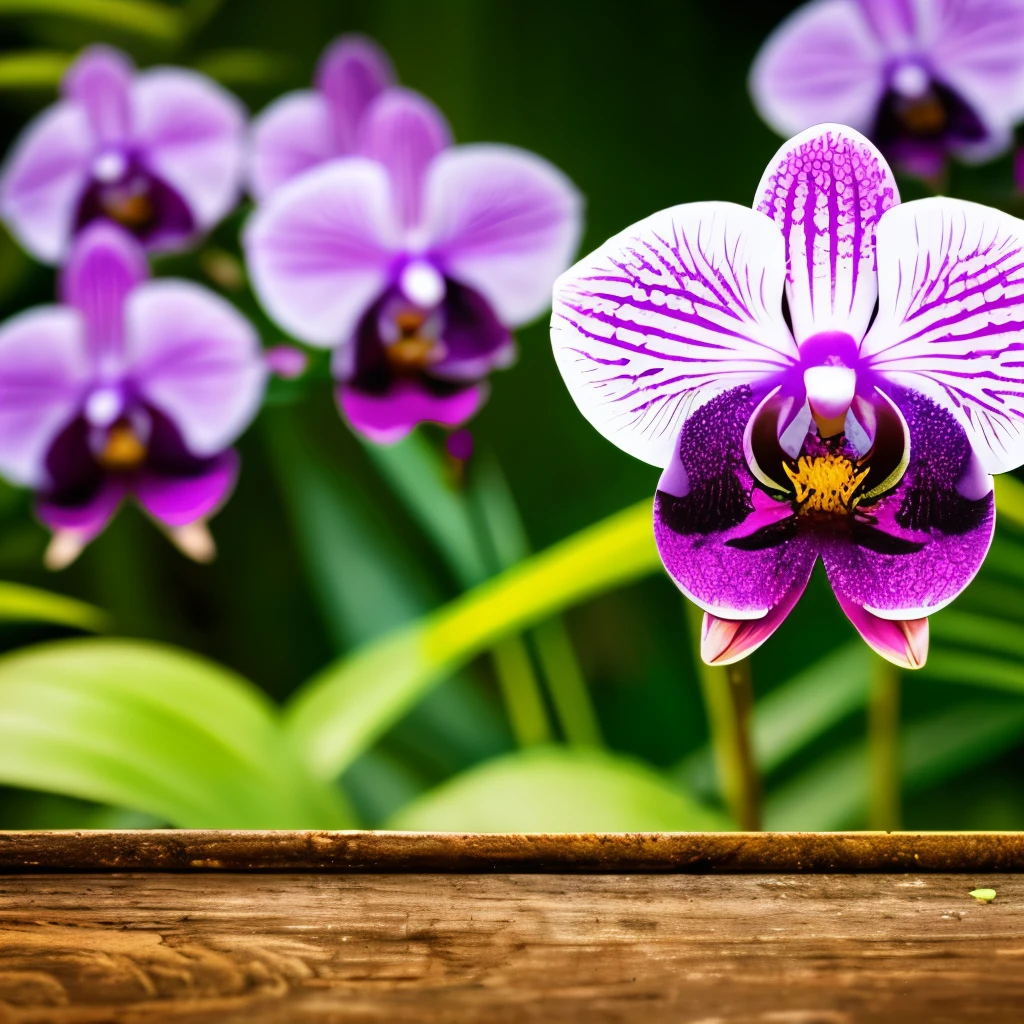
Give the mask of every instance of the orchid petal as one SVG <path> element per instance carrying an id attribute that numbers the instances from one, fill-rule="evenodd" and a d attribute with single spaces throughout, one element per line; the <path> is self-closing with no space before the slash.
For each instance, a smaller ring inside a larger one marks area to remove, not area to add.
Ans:
<path id="1" fill-rule="evenodd" d="M 317 67 L 316 78 L 317 89 L 327 102 L 330 119 L 330 130 L 327 137 L 332 144 L 332 151 L 339 155 L 349 155 L 356 150 L 360 122 L 374 99 L 396 81 L 394 70 L 389 59 L 382 49 L 369 38 L 356 34 L 349 34 L 339 38 L 326 50 Z"/>
<path id="2" fill-rule="evenodd" d="M 83 319 L 77 311 L 63 307 L 50 306 L 30 310 L 6 322 L 0 329 L 0 471 L 13 482 L 29 486 L 40 486 L 46 478 L 45 460 L 51 443 L 77 412 L 91 371 L 85 356 Z"/>
<path id="3" fill-rule="evenodd" d="M 785 143 L 771 161 L 756 192 L 755 208 L 775 222 L 784 236 L 787 271 L 786 288 L 795 337 L 799 343 L 818 333 L 836 329 L 861 340 L 869 324 L 878 292 L 875 251 L 876 224 L 884 212 L 900 201 L 891 171 L 880 153 L 862 134 L 844 126 L 831 124 L 814 126 Z"/>
<path id="4" fill-rule="evenodd" d="M 660 479 L 655 505 L 654 532 L 661 559 L 679 589 L 705 611 L 723 620 L 759 620 L 804 589 L 817 556 L 818 542 L 814 535 L 793 529 L 793 512 L 789 502 L 777 502 L 755 486 L 744 456 L 744 430 L 758 403 L 745 386 L 721 394 L 697 410 L 681 429 L 677 450 Z M 754 536 L 758 543 L 746 542 Z"/>
<path id="5" fill-rule="evenodd" d="M 447 274 L 484 294 L 505 326 L 514 327 L 534 319 L 551 303 L 551 285 L 576 253 L 582 227 L 582 199 L 572 183 L 555 167 L 536 155 L 512 147 L 485 144 L 455 147 L 441 154 L 431 165 L 426 185 L 425 235 Z"/>
<path id="6" fill-rule="evenodd" d="M 880 221 L 878 242 L 880 288 L 878 316 L 860 351 L 869 368 L 886 380 L 922 392 L 956 416 L 989 473 L 1008 471 L 1024 463 L 1024 226 L 1019 220 L 999 211 L 962 201 L 942 197 L 912 202 L 891 210 Z"/>
<path id="7" fill-rule="evenodd" d="M 752 68 L 749 87 L 760 116 L 781 135 L 788 136 L 826 121 L 836 121 L 864 132 L 870 131 L 885 88 L 884 53 L 855 0 L 819 0 L 802 6 L 778 26 L 763 45 Z"/>
<path id="8" fill-rule="evenodd" d="M 371 394 L 343 384 L 337 390 L 337 399 L 341 410 L 354 429 L 375 443 L 388 445 L 396 443 L 406 436 L 418 423 L 431 422 L 450 427 L 459 426 L 473 416 L 484 402 L 487 392 L 485 385 L 471 386 L 447 395 L 435 395 L 416 380 L 400 379 L 394 383 L 387 393 L 381 395 Z"/>
<path id="9" fill-rule="evenodd" d="M 901 668 L 912 670 L 923 667 L 927 658 L 929 639 L 929 626 L 927 618 L 893 620 L 880 618 L 837 592 L 837 597 L 844 613 L 870 647 L 883 658 Z"/>
<path id="10" fill-rule="evenodd" d="M 703 619 L 701 637 L 701 657 L 705 663 L 715 666 L 723 666 L 732 664 L 748 656 L 770 638 L 788 616 L 804 592 L 807 580 L 791 588 L 777 605 L 773 606 L 762 618 L 738 620 L 723 619 L 706 612 Z"/>
<path id="11" fill-rule="evenodd" d="M 76 104 L 60 101 L 31 122 L 20 136 L 6 162 L 0 182 L 0 213 L 20 244 L 40 261 L 57 264 L 66 255 L 73 229 L 78 203 L 89 181 L 90 163 L 94 155 L 95 141 L 86 116 Z"/>
<path id="12" fill-rule="evenodd" d="M 102 532 L 117 511 L 127 492 L 126 481 L 117 477 L 108 477 L 101 480 L 86 501 L 74 505 L 58 503 L 43 495 L 38 499 L 36 510 L 38 517 L 47 527 L 56 532 L 66 532 L 74 535 L 73 539 L 79 546 L 79 552 L 72 549 L 70 561 L 65 557 L 62 564 L 53 567 L 62 567 L 74 559 L 83 547 Z"/>
<path id="13" fill-rule="evenodd" d="M 882 619 L 908 620 L 926 617 L 953 601 L 975 577 L 991 545 L 995 522 L 992 478 L 981 468 L 964 431 L 950 413 L 921 394 L 897 389 L 893 395 L 910 432 L 910 460 L 901 480 L 891 493 L 871 503 L 852 521 L 850 535 L 823 543 L 822 555 L 828 577 L 839 599 L 853 604 Z"/>
<path id="14" fill-rule="evenodd" d="M 179 68 L 158 68 L 140 74 L 133 85 L 132 98 L 135 142 L 147 167 L 183 196 L 200 230 L 211 227 L 229 212 L 238 199 L 244 166 L 245 113 L 239 101 L 211 80 L 196 72 Z"/>
<path id="15" fill-rule="evenodd" d="M 126 306 L 126 346 L 132 378 L 141 396 L 173 421 L 191 455 L 214 456 L 232 443 L 256 414 L 262 397 L 267 372 L 255 330 L 233 305 L 198 285 L 186 281 L 157 280 L 136 288 L 129 297 Z"/>
<path id="16" fill-rule="evenodd" d="M 257 201 L 263 201 L 276 189 L 295 176 L 331 158 L 334 154 L 331 139 L 330 113 L 323 98 L 314 91 L 295 91 L 277 99 L 253 121 L 249 165 L 249 188 Z"/>
<path id="17" fill-rule="evenodd" d="M 134 66 L 126 55 L 111 47 L 96 45 L 87 48 L 69 68 L 62 81 L 62 92 L 69 100 L 79 104 L 86 113 L 94 136 L 101 143 L 121 143 L 129 137 L 132 129 L 130 90 L 134 73 Z"/>
<path id="18" fill-rule="evenodd" d="M 409 90 L 393 88 L 386 91 L 368 109 L 360 127 L 358 149 L 361 154 L 377 161 L 387 168 L 390 179 L 393 199 L 399 223 L 408 228 L 417 226 L 422 216 L 425 182 L 428 168 L 435 157 L 451 144 L 451 132 L 446 120 L 438 108 L 423 96 Z"/>
<path id="19" fill-rule="evenodd" d="M 384 291 L 399 243 L 398 228 L 393 218 L 387 172 L 377 162 L 355 157 L 325 164 L 285 184 L 254 214 L 243 239 L 255 291 L 271 317 L 301 340 L 325 347 L 349 341 L 366 310 Z"/>
<path id="20" fill-rule="evenodd" d="M 900 54 L 912 49 L 920 31 L 920 13 L 932 4 L 933 0 L 925 0 L 924 4 L 916 0 L 854 0 L 874 35 L 890 54 Z"/>
<path id="21" fill-rule="evenodd" d="M 664 210 L 624 230 L 561 276 L 555 284 L 551 334 L 556 360 L 572 396 L 585 416 L 604 436 L 635 457 L 664 468 L 675 455 L 680 428 L 691 410 L 721 391 L 770 378 L 797 363 L 798 351 L 782 316 L 781 301 L 785 268 L 781 234 L 765 217 L 729 203 L 695 203 Z"/>
<path id="22" fill-rule="evenodd" d="M 172 529 L 211 517 L 227 499 L 234 487 L 238 471 L 238 456 L 233 450 L 228 450 L 208 463 L 198 472 L 186 475 L 163 473 L 148 469 L 141 474 L 134 488 L 140 503 L 150 515 Z"/>
<path id="23" fill-rule="evenodd" d="M 89 226 L 78 238 L 61 276 L 62 301 L 79 310 L 84 318 L 87 348 L 95 366 L 101 370 L 115 367 L 122 357 L 124 336 L 124 303 L 130 291 L 149 276 L 149 268 L 142 248 L 134 238 L 113 224 L 101 221 Z"/>

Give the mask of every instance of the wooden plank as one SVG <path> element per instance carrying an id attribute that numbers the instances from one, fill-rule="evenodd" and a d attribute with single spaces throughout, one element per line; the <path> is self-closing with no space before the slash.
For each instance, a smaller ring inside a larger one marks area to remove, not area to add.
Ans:
<path id="1" fill-rule="evenodd" d="M 0 872 L 105 871 L 347 871 L 471 871 L 747 873 L 760 872 L 1024 871 L 1024 833 L 644 833 L 620 834 L 437 834 L 433 833 L 138 830 L 103 832 L 0 832 Z"/>
<path id="2" fill-rule="evenodd" d="M 1020 1020 L 1024 1002 L 1024 875 L 808 875 L 278 874 L 106 874 L 0 876 L 0 1020 L 5 1024 L 300 1024 L 343 1021 L 400 1024 L 527 1021 L 758 1024 L 857 1024 Z M 978 904 L 967 892 L 982 884 L 998 890 L 993 904 Z"/>

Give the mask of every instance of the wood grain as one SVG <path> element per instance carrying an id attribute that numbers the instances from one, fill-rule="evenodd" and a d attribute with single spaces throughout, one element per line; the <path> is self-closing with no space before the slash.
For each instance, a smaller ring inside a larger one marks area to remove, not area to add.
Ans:
<path id="1" fill-rule="evenodd" d="M 446 833 L 136 830 L 75 832 L 0 832 L 0 873 L 71 871 L 274 871 L 576 872 L 685 872 L 700 873 L 761 872 L 1024 871 L 1024 833 L 639 833 L 617 834 L 464 834 Z"/>
<path id="2" fill-rule="evenodd" d="M 634 1022 L 652 1024 L 827 1024 L 1016 1021 L 1024 1014 L 1024 875 L 812 875 L 276 874 L 9 875 L 0 878 L 0 1021 L 4 1024 L 291 1024 L 354 1022 L 461 1024 L 465 1022 Z M 988 885 L 999 892 L 995 902 L 983 906 L 968 896 L 969 889 Z"/>

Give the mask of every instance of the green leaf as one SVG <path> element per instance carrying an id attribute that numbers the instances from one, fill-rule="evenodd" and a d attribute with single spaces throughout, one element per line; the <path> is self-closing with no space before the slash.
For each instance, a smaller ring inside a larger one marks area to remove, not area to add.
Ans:
<path id="1" fill-rule="evenodd" d="M 330 787 L 312 780 L 282 734 L 274 707 L 256 687 L 225 669 L 189 653 L 155 644 L 121 640 L 81 639 L 29 648 L 0 658 L 0 782 L 147 812 L 182 828 L 324 828 L 351 825 Z"/>
<path id="2" fill-rule="evenodd" d="M 946 682 L 966 684 L 1020 692 L 1024 691 L 1024 664 L 973 652 L 934 646 L 929 653 L 928 660 L 919 672 L 922 677 L 939 679 Z"/>
<path id="3" fill-rule="evenodd" d="M 93 606 L 65 596 L 51 593 L 47 591 L 9 582 L 0 582 L 0 620 L 45 622 L 93 632 L 103 632 L 110 628 L 111 621 L 107 613 Z"/>
<path id="4" fill-rule="evenodd" d="M 653 539 L 650 501 L 646 500 L 588 528 L 500 574 L 423 619 L 378 640 L 330 666 L 300 688 L 287 709 L 286 725 L 316 774 L 326 779 L 336 775 L 393 724 L 430 686 L 502 638 L 533 625 L 574 604 L 657 571 L 661 565 Z"/>
<path id="5" fill-rule="evenodd" d="M 1008 474 L 1003 474 L 995 477 L 995 494 L 997 513 L 1000 518 L 1013 524 L 1017 529 L 1024 530 L 1024 483 Z"/>
<path id="6" fill-rule="evenodd" d="M 168 5 L 150 0 L 0 0 L 0 15 L 62 16 L 86 22 L 101 28 L 131 33 L 164 42 L 177 42 L 185 27 L 180 12 Z"/>
<path id="7" fill-rule="evenodd" d="M 295 70 L 293 59 L 288 55 L 253 49 L 226 49 L 209 52 L 193 62 L 195 69 L 230 87 L 258 85 L 274 85 L 287 80 Z"/>
<path id="8" fill-rule="evenodd" d="M 969 613 L 952 608 L 943 610 L 930 618 L 930 632 L 932 641 L 947 644 L 954 644 L 983 649 L 1024 659 L 1024 633 L 1018 624 L 988 616 Z M 1020 685 L 1024 689 L 1024 678 Z M 943 656 L 940 652 L 940 665 Z"/>
<path id="9" fill-rule="evenodd" d="M 0 89 L 56 89 L 72 58 L 69 54 L 57 51 L 24 51 L 0 56 Z"/>
<path id="10" fill-rule="evenodd" d="M 408 830 L 502 832 L 601 832 L 730 830 L 728 818 L 700 805 L 643 764 L 624 757 L 582 748 L 537 747 L 500 757 L 462 773 L 400 810 L 389 822 L 389 828 Z"/>

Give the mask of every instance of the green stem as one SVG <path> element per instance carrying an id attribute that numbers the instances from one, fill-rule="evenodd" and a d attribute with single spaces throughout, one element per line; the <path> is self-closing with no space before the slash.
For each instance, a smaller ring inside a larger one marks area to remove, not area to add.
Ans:
<path id="1" fill-rule="evenodd" d="M 697 668 L 709 724 L 710 737 L 719 787 L 723 800 L 739 828 L 744 831 L 758 831 L 761 827 L 761 784 L 754 758 L 751 736 L 751 715 L 753 703 L 751 673 L 748 659 L 724 667 L 708 666 L 699 657 L 703 612 L 687 600 L 687 612 L 696 654 Z"/>
<path id="2" fill-rule="evenodd" d="M 881 658 L 876 658 L 872 673 L 868 707 L 868 750 L 870 773 L 869 827 L 874 830 L 891 831 L 900 829 L 900 761 L 899 756 L 900 724 L 900 678 L 897 668 Z"/>
<path id="3" fill-rule="evenodd" d="M 518 745 L 523 747 L 550 742 L 552 737 L 548 716 L 527 647 L 520 636 L 510 636 L 498 642 L 491 652 L 499 684 L 514 737 Z"/>
<path id="4" fill-rule="evenodd" d="M 562 618 L 553 618 L 539 624 L 531 633 L 559 724 L 568 743 L 577 746 L 602 747 L 604 743 L 599 723 L 569 635 Z"/>

